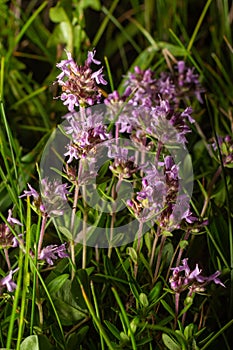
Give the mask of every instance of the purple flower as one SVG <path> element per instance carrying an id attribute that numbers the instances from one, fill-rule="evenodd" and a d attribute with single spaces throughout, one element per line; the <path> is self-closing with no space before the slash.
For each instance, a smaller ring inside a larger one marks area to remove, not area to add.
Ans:
<path id="1" fill-rule="evenodd" d="M 13 271 L 14 270 L 10 270 L 9 274 L 0 280 L 0 293 L 2 293 L 2 289 L 5 287 L 6 287 L 8 292 L 12 292 L 16 289 L 17 285 L 16 284 L 12 279 L 13 273 L 15 273 L 18 269 L 18 268 Z"/>
<path id="2" fill-rule="evenodd" d="M 79 105 L 79 102 L 78 97 L 71 93 L 70 94 L 66 93 L 62 93 L 60 97 L 61 101 L 65 101 L 62 103 L 66 106 L 68 106 L 68 110 L 72 112 L 75 110 L 74 107 Z"/>
<path id="3" fill-rule="evenodd" d="M 68 253 L 66 251 L 66 245 L 65 243 L 59 246 L 55 245 L 49 245 L 42 249 L 38 258 L 40 259 L 38 260 L 46 260 L 46 262 L 50 265 L 54 265 L 54 261 L 52 260 L 55 260 L 59 258 L 64 258 L 69 257 Z"/>
<path id="4" fill-rule="evenodd" d="M 7 221 L 10 225 L 14 226 L 15 224 L 20 226 L 24 226 L 23 225 L 20 221 L 15 218 L 12 217 L 12 210 L 10 209 L 9 208 L 8 213 Z"/>
<path id="5" fill-rule="evenodd" d="M 160 95 L 164 99 L 169 99 L 169 102 L 179 107 L 180 101 L 189 101 L 189 97 L 195 96 L 201 104 L 203 101 L 201 95 L 205 90 L 202 86 L 199 80 L 199 75 L 194 72 L 194 68 L 187 67 L 184 61 L 178 61 L 176 66 L 174 68 L 173 72 L 162 72 L 159 79 L 155 82 Z"/>
<path id="6" fill-rule="evenodd" d="M 94 58 L 96 51 L 97 50 L 92 50 L 94 51 L 89 51 L 88 54 L 87 61 L 86 59 L 86 63 L 89 67 L 91 64 L 92 63 L 93 63 L 97 65 L 101 64 L 101 62 L 95 59 Z"/>
<path id="7" fill-rule="evenodd" d="M 125 86 L 132 91 L 133 95 L 129 102 L 131 104 L 134 106 L 140 106 L 151 107 L 154 103 L 155 100 L 157 100 L 158 94 L 155 83 L 156 82 L 155 78 L 155 74 L 151 69 L 143 70 L 138 67 L 135 67 L 133 73 L 129 73 L 127 77 L 127 79 L 125 83 Z"/>
<path id="8" fill-rule="evenodd" d="M 45 178 L 41 180 L 41 196 L 42 206 L 44 213 L 49 216 L 58 216 L 63 215 L 64 210 L 63 210 L 65 205 L 67 202 L 67 196 L 69 193 L 66 182 L 65 184 L 60 183 L 60 181 L 56 180 L 50 181 L 46 178 Z"/>
<path id="9" fill-rule="evenodd" d="M 7 223 L 1 223 L 0 226 L 0 247 L 4 248 L 17 247 L 18 245 L 18 240 L 16 236 L 12 233 L 10 227 L 13 228 L 14 228 L 15 225 L 22 226 L 23 226 L 21 222 L 15 218 L 12 217 L 12 211 L 10 208 L 8 211 Z M 19 235 L 18 237 L 22 236 L 23 235 Z"/>
<path id="10" fill-rule="evenodd" d="M 85 115 L 84 120 L 81 120 L 81 117 L 78 113 L 68 117 L 69 126 L 65 128 L 66 133 L 71 136 L 70 142 L 67 146 L 68 151 L 64 155 L 69 157 L 66 163 L 71 163 L 73 159 L 78 159 L 83 158 L 90 157 L 95 153 L 97 145 L 111 138 L 111 134 L 107 132 L 107 128 L 105 124 L 104 126 L 103 115 L 100 113 L 92 113 L 89 109 L 85 109 Z"/>
<path id="11" fill-rule="evenodd" d="M 201 94 L 205 91 L 201 85 L 198 74 L 194 73 L 194 68 L 186 67 L 185 61 L 178 61 L 177 66 L 175 66 L 173 71 L 167 72 L 162 72 L 158 78 L 157 78 L 155 73 L 151 69 L 143 70 L 138 67 L 134 67 L 134 72 L 128 74 L 125 84 L 134 93 L 129 103 L 135 106 L 154 107 L 159 103 L 159 99 L 167 99 L 171 105 L 179 107 L 181 101 L 189 101 L 189 97 L 195 96 L 202 104 L 202 99 Z"/>
<path id="12" fill-rule="evenodd" d="M 29 184 L 27 184 L 29 188 L 29 191 L 25 190 L 24 189 L 24 193 L 20 196 L 18 197 L 20 198 L 28 196 L 32 196 L 34 200 L 38 200 L 39 198 L 39 193 Z"/>
<path id="13" fill-rule="evenodd" d="M 73 59 L 70 52 L 66 52 L 67 56 L 67 60 L 63 60 L 56 65 L 62 71 L 57 77 L 57 81 L 62 89 L 62 93 L 60 97 L 64 105 L 67 105 L 70 112 L 74 112 L 76 106 L 86 107 L 95 103 L 100 103 L 101 98 L 101 94 L 98 85 L 101 84 L 106 85 L 107 83 L 103 76 L 103 66 L 97 71 L 93 72 L 90 66 L 93 63 L 98 65 L 101 63 L 95 59 L 94 60 L 95 50 L 88 52 L 87 58 L 83 66 L 79 66 Z"/>
<path id="14" fill-rule="evenodd" d="M 19 197 L 21 198 L 29 195 L 33 197 L 33 205 L 36 211 L 43 215 L 48 216 L 52 216 L 63 215 L 63 209 L 64 205 L 67 201 L 67 195 L 70 193 L 67 189 L 67 184 L 62 184 L 57 180 L 50 181 L 46 178 L 41 180 L 41 194 L 39 195 L 37 191 L 29 184 L 28 185 L 31 191 L 24 191 L 24 194 Z"/>
<path id="15" fill-rule="evenodd" d="M 108 157 L 114 159 L 112 163 L 109 167 L 109 168 L 114 174 L 120 178 L 130 178 L 133 174 L 137 172 L 139 168 L 134 162 L 135 160 L 134 156 L 129 154 L 129 150 L 126 148 L 110 143 L 108 146 Z"/>
<path id="16" fill-rule="evenodd" d="M 127 203 L 129 207 L 136 217 L 139 220 L 144 222 L 154 220 L 158 218 L 165 205 L 166 191 L 166 185 L 163 174 L 157 170 L 157 168 L 152 164 L 148 162 L 148 163 L 140 167 L 144 171 L 144 176 L 141 181 L 142 185 L 141 190 L 136 193 L 135 199 L 128 200 Z"/>
<path id="17" fill-rule="evenodd" d="M 171 288 L 177 293 L 180 293 L 188 289 L 189 289 L 189 296 L 196 292 L 201 292 L 205 290 L 207 285 L 211 282 L 214 282 L 215 284 L 219 284 L 225 287 L 225 285 L 217 278 L 221 273 L 218 271 L 208 277 L 201 275 L 202 270 L 199 267 L 197 263 L 195 268 L 192 272 L 188 264 L 188 258 L 182 260 L 182 265 L 171 269 L 173 273 L 169 280 Z"/>
<path id="18" fill-rule="evenodd" d="M 68 144 L 66 147 L 68 151 L 65 153 L 64 154 L 65 157 L 70 157 L 66 160 L 66 164 L 67 162 L 68 164 L 72 162 L 74 158 L 75 160 L 79 159 L 79 153 L 77 147 L 76 148 L 74 144 Z"/>
<path id="19" fill-rule="evenodd" d="M 94 79 L 95 79 L 96 83 L 99 84 L 107 85 L 107 81 L 105 81 L 105 79 L 103 77 L 103 67 L 101 68 L 97 71 L 93 73 L 92 74 L 91 78 Z"/>
<path id="20" fill-rule="evenodd" d="M 168 100 L 163 100 L 161 99 L 159 104 L 155 107 L 151 109 L 151 120 L 149 125 L 147 124 L 146 131 L 153 136 L 154 134 L 162 143 L 173 143 L 184 144 L 187 142 L 186 138 L 186 134 L 191 131 L 187 123 L 195 123 L 191 115 L 192 111 L 191 107 L 187 107 L 183 112 L 179 112 L 175 111 L 171 105 Z"/>

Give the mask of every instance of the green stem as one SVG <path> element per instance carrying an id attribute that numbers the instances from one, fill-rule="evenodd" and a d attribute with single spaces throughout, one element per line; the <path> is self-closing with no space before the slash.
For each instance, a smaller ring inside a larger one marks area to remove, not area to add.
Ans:
<path id="1" fill-rule="evenodd" d="M 160 247 L 157 260 L 155 271 L 152 283 L 154 286 L 154 284 L 156 281 L 158 277 L 158 274 L 159 270 L 162 257 L 162 253 L 166 239 L 166 235 L 163 235 L 161 239 Z"/>
<path id="2" fill-rule="evenodd" d="M 191 38 L 187 48 L 187 51 L 190 52 L 196 38 L 198 32 L 200 28 L 205 16 L 208 9 L 212 1 L 213 0 L 208 0 L 205 5 L 203 10 L 197 23 Z"/>
<path id="3" fill-rule="evenodd" d="M 10 321 L 8 329 L 7 338 L 6 350 L 10 350 L 11 348 L 11 343 L 12 339 L 13 331 L 15 328 L 14 323 L 17 318 L 16 315 L 17 306 L 18 306 L 19 297 L 21 294 L 21 286 L 23 274 L 23 270 L 24 269 L 20 268 L 17 280 L 17 287 L 14 296 L 14 300 L 11 314 Z M 21 267 L 23 266 L 24 253 L 20 248 L 19 255 L 18 266 Z"/>
<path id="4" fill-rule="evenodd" d="M 98 306 L 98 302 L 97 301 L 95 292 L 94 287 L 93 281 L 90 282 L 91 286 L 91 289 L 94 303 L 95 307 L 96 315 L 100 321 L 100 315 Z M 100 339 L 101 345 L 101 349 L 104 350 L 105 346 L 104 348 L 104 341 L 103 336 L 100 332 Z"/>
<path id="5" fill-rule="evenodd" d="M 109 350 L 114 350 L 114 348 L 111 343 L 111 342 L 106 333 L 99 319 L 96 314 L 94 309 L 86 294 L 83 286 L 80 281 L 79 282 L 83 297 L 86 303 L 88 309 L 96 325 L 97 326 L 100 333 L 105 341 L 107 345 Z"/>
<path id="6" fill-rule="evenodd" d="M 137 350 L 137 347 L 134 335 L 134 333 L 132 332 L 128 317 L 124 306 L 115 288 L 112 287 L 112 290 L 118 304 L 120 308 L 124 322 L 129 332 L 130 337 L 131 341 L 132 347 L 133 350 Z"/>
<path id="7" fill-rule="evenodd" d="M 23 336 L 24 326 L 25 324 L 24 317 L 27 304 L 27 293 L 30 282 L 29 273 L 28 271 L 29 267 L 29 260 L 31 241 L 31 214 L 30 199 L 28 195 L 27 198 L 27 210 L 26 231 L 26 245 L 24 262 L 23 269 L 23 285 L 21 303 L 19 322 L 18 335 L 17 339 L 16 350 L 20 350 L 20 344 Z"/>
<path id="8" fill-rule="evenodd" d="M 32 300 L 31 314 L 30 321 L 30 335 L 33 335 L 34 317 L 35 313 L 36 297 L 36 293 L 38 289 L 38 277 L 35 269 L 33 267 L 33 281 Z M 36 235 L 36 247 L 37 247 L 40 235 L 41 216 L 38 216 L 37 230 Z M 35 255 L 35 263 L 37 266 L 37 262 L 38 252 L 36 248 Z"/>
<path id="9" fill-rule="evenodd" d="M 224 333 L 226 329 L 227 329 L 233 325 L 233 319 L 231 319 L 226 325 L 221 328 L 222 329 L 217 332 L 218 333 L 212 334 L 211 338 L 204 346 L 200 348 L 200 350 L 204 350 L 209 347 L 211 343 L 223 333 Z"/>
<path id="10" fill-rule="evenodd" d="M 155 235 L 152 248 L 150 260 L 150 267 L 152 267 L 155 254 L 155 252 L 157 244 L 159 237 L 159 236 L 156 231 Z"/>
<path id="11" fill-rule="evenodd" d="M 141 243 L 142 231 L 143 226 L 143 222 L 141 221 L 139 221 L 139 228 L 137 234 L 138 238 L 137 245 L 136 253 L 137 251 L 137 257 L 139 256 Z M 134 266 L 134 276 L 136 280 L 138 269 L 138 262 L 136 262 Z"/>

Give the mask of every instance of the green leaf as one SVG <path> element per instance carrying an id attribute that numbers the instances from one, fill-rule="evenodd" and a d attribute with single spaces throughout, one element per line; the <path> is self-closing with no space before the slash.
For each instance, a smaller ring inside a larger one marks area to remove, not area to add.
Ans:
<path id="1" fill-rule="evenodd" d="M 195 324 L 190 323 L 192 324 L 187 325 L 184 330 L 184 335 L 187 340 L 191 339 L 193 337 L 194 325 Z"/>
<path id="2" fill-rule="evenodd" d="M 101 8 L 101 4 L 99 0 L 81 0 L 79 3 L 80 8 L 84 9 L 90 7 L 94 10 L 99 11 Z"/>
<path id="3" fill-rule="evenodd" d="M 122 343 L 122 345 L 125 344 L 129 343 L 130 339 L 128 335 L 123 332 L 120 332 L 120 336 Z"/>
<path id="4" fill-rule="evenodd" d="M 140 255 L 140 260 L 143 264 L 147 270 L 151 278 L 152 279 L 153 279 L 153 275 L 150 265 L 148 261 L 149 260 L 145 258 L 142 252 L 140 252 L 139 257 Z"/>
<path id="5" fill-rule="evenodd" d="M 164 236 L 168 237 L 172 237 L 173 235 L 170 231 L 164 230 L 163 230 L 161 234 Z"/>
<path id="6" fill-rule="evenodd" d="M 71 288 L 71 292 L 75 301 L 78 305 L 80 307 L 83 309 L 86 309 L 86 304 L 85 300 L 84 300 L 79 281 L 80 281 L 84 288 L 85 292 L 89 299 L 90 299 L 90 293 L 89 282 L 88 269 L 78 269 L 76 273 L 76 280 L 75 278 L 72 282 Z"/>
<path id="7" fill-rule="evenodd" d="M 22 342 L 20 346 L 20 350 L 44 350 L 44 349 L 48 350 L 52 350 L 53 347 L 52 346 L 48 340 L 47 337 L 40 335 L 41 336 L 36 335 L 33 335 L 29 336 Z"/>
<path id="8" fill-rule="evenodd" d="M 55 278 L 49 283 L 47 287 L 49 292 L 50 293 L 51 293 L 55 292 L 61 288 L 62 288 L 63 285 L 69 277 L 69 274 L 63 274 Z"/>
<path id="9" fill-rule="evenodd" d="M 171 316 L 175 317 L 175 314 L 171 307 L 168 305 L 166 301 L 162 299 L 161 302 L 164 308 L 168 311 Z"/>
<path id="10" fill-rule="evenodd" d="M 130 328 L 133 333 L 136 333 L 137 327 L 140 322 L 140 318 L 138 316 L 134 318 L 130 323 Z"/>
<path id="11" fill-rule="evenodd" d="M 86 309 L 82 308 L 77 302 L 77 300 L 71 291 L 71 282 L 70 280 L 66 280 L 63 284 L 62 286 L 57 292 L 53 293 L 52 298 L 55 306 L 60 318 L 62 324 L 67 326 L 72 325 L 77 322 L 81 320 L 87 316 L 87 312 Z"/>
<path id="12" fill-rule="evenodd" d="M 68 240 L 72 240 L 73 239 L 72 234 L 65 226 L 59 226 L 58 229 Z"/>
<path id="13" fill-rule="evenodd" d="M 142 306 L 146 308 L 149 304 L 148 298 L 147 297 L 145 293 L 140 293 L 139 298 L 139 300 Z"/>
<path id="14" fill-rule="evenodd" d="M 58 5 L 56 7 L 52 7 L 50 10 L 49 14 L 51 21 L 55 22 L 53 23 L 58 23 L 63 22 L 68 20 L 69 21 L 68 17 L 64 9 Z"/>
<path id="15" fill-rule="evenodd" d="M 166 347 L 170 350 L 181 350 L 181 346 L 178 344 L 167 335 L 168 334 L 163 333 L 162 335 L 162 339 Z"/>
<path id="16" fill-rule="evenodd" d="M 161 292 L 162 286 L 162 282 L 160 281 L 158 282 L 157 282 L 150 292 L 148 296 L 149 301 L 151 302 L 155 302 L 159 297 Z"/>
<path id="17" fill-rule="evenodd" d="M 106 325 L 110 332 L 114 335 L 116 339 L 121 340 L 120 333 L 120 332 L 115 325 L 110 322 L 111 321 L 105 320 L 104 321 L 105 325 Z"/>
<path id="18" fill-rule="evenodd" d="M 134 264 L 136 264 L 138 259 L 137 254 L 135 249 L 131 247 L 127 247 L 126 253 L 129 255 Z"/>
<path id="19" fill-rule="evenodd" d="M 181 240 L 179 243 L 179 245 L 181 249 L 185 249 L 188 245 L 189 244 L 187 240 Z"/>

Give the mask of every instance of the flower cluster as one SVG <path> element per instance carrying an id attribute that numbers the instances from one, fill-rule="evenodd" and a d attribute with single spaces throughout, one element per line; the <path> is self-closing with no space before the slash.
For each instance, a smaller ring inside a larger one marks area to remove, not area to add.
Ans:
<path id="1" fill-rule="evenodd" d="M 142 185 L 141 190 L 136 193 L 136 198 L 128 200 L 127 204 L 133 211 L 136 217 L 142 221 L 155 220 L 163 209 L 165 205 L 166 183 L 165 185 L 163 174 L 157 170 L 157 168 L 152 164 L 147 164 L 142 168 L 145 175 L 142 179 Z"/>
<path id="2" fill-rule="evenodd" d="M 100 103 L 101 98 L 101 94 L 100 90 L 98 86 L 100 84 L 106 85 L 107 83 L 103 77 L 103 66 L 97 71 L 92 71 L 91 66 L 92 63 L 99 65 L 101 62 L 95 59 L 94 58 L 95 54 L 95 50 L 92 51 L 88 52 L 88 56 L 85 62 L 84 66 L 79 66 L 73 59 L 70 52 L 66 52 L 67 56 L 67 60 L 63 60 L 56 65 L 62 72 L 57 76 L 57 80 L 58 84 L 62 87 L 63 92 L 60 97 L 64 104 L 68 106 L 68 109 L 71 113 L 75 111 L 75 106 L 85 107 L 96 103 Z"/>
<path id="3" fill-rule="evenodd" d="M 129 178 L 138 171 L 139 167 L 135 164 L 135 160 L 134 156 L 130 156 L 129 151 L 128 149 L 114 144 L 109 144 L 108 147 L 108 158 L 110 159 L 114 159 L 109 168 L 112 172 L 115 175 L 120 178 L 125 178 L 123 179 Z"/>
<path id="4" fill-rule="evenodd" d="M 41 180 L 41 195 L 28 183 L 29 190 L 24 190 L 24 193 L 18 198 L 29 196 L 33 196 L 33 206 L 37 212 L 44 216 L 58 216 L 63 214 L 63 209 L 64 205 L 67 201 L 67 196 L 69 192 L 67 188 L 67 184 L 61 184 L 58 180 L 50 181 L 46 178 Z"/>
<path id="5" fill-rule="evenodd" d="M 172 267 L 173 273 L 169 280 L 171 288 L 177 293 L 180 293 L 188 289 L 189 291 L 189 296 L 193 296 L 193 293 L 201 292 L 205 291 L 206 287 L 210 282 L 214 282 L 215 284 L 219 284 L 225 287 L 218 277 L 221 273 L 218 271 L 208 277 L 201 275 L 202 270 L 198 267 L 198 263 L 193 271 L 191 270 L 188 264 L 188 258 L 182 260 L 182 265 L 177 267 L 173 268 Z"/>
<path id="6" fill-rule="evenodd" d="M 18 245 L 18 241 L 16 237 L 11 231 L 10 227 L 13 228 L 14 228 L 15 225 L 23 226 L 21 222 L 15 218 L 12 217 L 12 211 L 10 208 L 8 212 L 7 223 L 9 224 L 3 223 L 1 223 L 0 226 L 0 247 L 4 248 L 17 247 Z"/>
<path id="7" fill-rule="evenodd" d="M 161 98 L 166 100 L 178 107 L 183 99 L 186 103 L 188 97 L 195 96 L 202 104 L 201 94 L 205 91 L 201 85 L 198 74 L 194 73 L 194 68 L 187 67 L 184 61 L 178 61 L 172 72 L 162 72 L 158 78 L 156 78 L 155 73 L 151 69 L 143 70 L 136 66 L 133 73 L 129 73 L 125 82 L 125 85 L 128 91 L 134 92 L 130 102 L 135 106 L 143 105 L 145 107 L 155 107 Z"/>
<path id="8" fill-rule="evenodd" d="M 67 157 L 69 157 L 67 161 L 68 164 L 72 162 L 74 158 L 77 160 L 81 158 L 92 157 L 96 152 L 96 146 L 101 143 L 111 138 L 111 134 L 107 132 L 107 129 L 103 122 L 103 115 L 100 113 L 92 113 L 87 109 L 84 116 L 81 115 L 81 113 L 76 113 L 71 116 L 69 114 L 67 118 L 69 126 L 65 128 L 66 133 L 71 136 L 71 140 L 67 146 L 68 151 L 63 154 Z"/>
<path id="9" fill-rule="evenodd" d="M 54 264 L 53 260 L 55 260 L 59 257 L 60 258 L 64 258 L 69 257 L 68 253 L 66 251 L 66 245 L 65 243 L 59 246 L 55 245 L 49 245 L 43 248 L 40 253 L 38 259 L 41 260 L 46 260 L 46 261 L 49 265 L 53 265 Z"/>

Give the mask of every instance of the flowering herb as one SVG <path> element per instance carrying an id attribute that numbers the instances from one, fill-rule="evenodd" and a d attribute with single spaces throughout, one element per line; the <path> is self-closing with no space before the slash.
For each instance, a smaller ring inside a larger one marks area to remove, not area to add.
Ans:
<path id="1" fill-rule="evenodd" d="M 189 102 L 189 97 L 195 96 L 201 104 L 203 101 L 201 95 L 205 90 L 200 83 L 200 78 L 198 74 L 194 72 L 194 68 L 187 67 L 184 61 L 178 61 L 172 72 L 162 72 L 159 77 L 156 77 L 155 73 L 150 69 L 143 70 L 138 67 L 134 67 L 134 72 L 128 74 L 125 85 L 128 91 L 136 91 L 131 100 L 129 102 L 135 106 L 153 107 L 157 105 L 160 99 L 168 100 L 170 104 L 178 107 L 183 100 Z"/>
<path id="2" fill-rule="evenodd" d="M 197 263 L 194 270 L 191 270 L 188 264 L 188 258 L 182 260 L 182 265 L 178 266 L 179 267 L 172 268 L 173 273 L 169 280 L 170 286 L 176 293 L 180 293 L 188 289 L 189 291 L 189 296 L 192 296 L 193 293 L 205 291 L 206 287 L 210 282 L 214 282 L 215 284 L 219 284 L 224 287 L 226 286 L 219 280 L 220 271 L 217 271 L 213 274 L 208 277 L 202 275 L 201 272 L 202 272 Z"/>
<path id="3" fill-rule="evenodd" d="M 81 158 L 91 157 L 95 154 L 97 145 L 111 138 L 111 134 L 107 132 L 107 128 L 103 121 L 103 116 L 99 113 L 100 114 L 90 113 L 88 116 L 88 111 L 85 115 L 85 120 L 81 119 L 81 114 L 76 113 L 68 119 L 69 125 L 65 129 L 66 134 L 71 136 L 71 140 L 67 146 L 68 151 L 63 154 L 67 157 L 69 157 L 67 161 L 68 164 L 72 162 L 74 158 L 77 160 Z"/>
<path id="4" fill-rule="evenodd" d="M 41 195 L 28 183 L 29 191 L 24 189 L 24 193 L 18 198 L 22 198 L 28 196 L 33 196 L 33 206 L 37 212 L 44 216 L 58 216 L 63 214 L 63 209 L 64 205 L 67 201 L 67 196 L 69 192 L 67 188 L 67 184 L 61 184 L 58 180 L 50 181 L 46 178 L 41 180 Z"/>
<path id="5" fill-rule="evenodd" d="M 79 66 L 73 59 L 71 53 L 66 51 L 67 56 L 67 60 L 63 60 L 56 65 L 62 72 L 57 76 L 57 80 L 58 84 L 62 87 L 62 93 L 60 98 L 63 102 L 63 104 L 68 106 L 68 110 L 71 112 L 75 112 L 75 106 L 85 107 L 89 105 L 93 105 L 96 103 L 100 103 L 102 95 L 98 86 L 101 84 L 106 85 L 107 83 L 103 76 L 103 67 L 96 71 L 92 71 L 91 64 L 93 63 L 97 65 L 102 63 L 94 58 L 96 50 L 92 51 L 88 52 L 88 56 L 85 62 L 84 66 Z"/>

